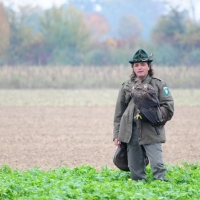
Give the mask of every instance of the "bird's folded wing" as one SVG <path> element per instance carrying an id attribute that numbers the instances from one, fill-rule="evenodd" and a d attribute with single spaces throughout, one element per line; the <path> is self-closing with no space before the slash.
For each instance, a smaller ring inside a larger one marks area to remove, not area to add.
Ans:
<path id="1" fill-rule="evenodd" d="M 142 107 L 140 111 L 151 123 L 155 124 L 157 121 L 157 115 L 156 110 L 158 109 L 155 108 L 147 109 L 143 107 Z"/>

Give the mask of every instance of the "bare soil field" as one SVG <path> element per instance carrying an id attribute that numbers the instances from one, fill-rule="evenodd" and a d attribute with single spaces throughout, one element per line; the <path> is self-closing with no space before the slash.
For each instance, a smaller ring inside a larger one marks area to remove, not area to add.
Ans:
<path id="1" fill-rule="evenodd" d="M 39 107 L 2 106 L 0 109 L 0 166 L 7 164 L 11 167 L 22 170 L 38 167 L 43 170 L 52 169 L 63 166 L 75 167 L 83 164 L 93 166 L 99 170 L 103 165 L 112 168 L 116 168 L 113 163 L 112 159 L 115 151 L 115 147 L 112 141 L 113 124 L 114 106 L 86 107 L 77 107 L 73 106 L 59 107 L 37 106 Z M 167 141 L 163 146 L 164 163 L 176 164 L 180 164 L 184 161 L 191 162 L 200 162 L 200 147 L 199 143 L 200 139 L 199 129 L 200 125 L 200 106 L 189 107 L 181 106 L 175 108 L 175 114 L 172 120 L 166 124 L 166 129 Z"/>

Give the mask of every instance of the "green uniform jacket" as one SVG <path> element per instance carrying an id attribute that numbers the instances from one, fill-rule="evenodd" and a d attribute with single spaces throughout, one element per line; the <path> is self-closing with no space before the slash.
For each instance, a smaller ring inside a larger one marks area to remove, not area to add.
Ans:
<path id="1" fill-rule="evenodd" d="M 136 122 L 138 135 L 139 144 L 141 145 L 145 144 L 158 143 L 163 143 L 166 141 L 164 125 L 158 126 L 158 128 L 160 135 L 157 134 L 152 124 L 148 122 L 144 122 L 140 120 L 133 120 L 136 113 L 136 107 L 131 97 L 131 92 L 132 88 L 137 82 L 129 80 L 123 84 L 119 92 L 115 110 L 114 121 L 114 132 L 113 139 L 118 138 L 119 141 L 127 143 L 130 141 L 132 134 L 132 130 L 133 122 Z M 161 80 L 157 78 L 153 77 L 147 76 L 143 83 L 147 83 L 151 85 L 155 88 L 161 106 L 163 106 L 167 112 L 169 121 L 172 117 L 174 112 L 174 102 L 172 97 L 165 83 Z"/>

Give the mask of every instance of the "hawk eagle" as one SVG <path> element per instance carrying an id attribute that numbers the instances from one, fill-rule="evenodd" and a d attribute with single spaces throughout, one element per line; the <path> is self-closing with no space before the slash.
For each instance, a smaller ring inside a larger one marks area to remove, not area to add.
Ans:
<path id="1" fill-rule="evenodd" d="M 165 118 L 162 112 L 160 107 L 160 103 L 156 95 L 156 92 L 154 88 L 149 84 L 144 84 L 140 83 L 132 88 L 131 95 L 132 98 L 134 102 L 138 109 L 137 114 L 134 118 L 136 119 L 140 119 L 143 121 L 147 121 L 151 122 L 155 129 L 158 135 L 160 134 L 158 129 L 157 129 L 156 125 L 159 125 L 165 121 Z"/>

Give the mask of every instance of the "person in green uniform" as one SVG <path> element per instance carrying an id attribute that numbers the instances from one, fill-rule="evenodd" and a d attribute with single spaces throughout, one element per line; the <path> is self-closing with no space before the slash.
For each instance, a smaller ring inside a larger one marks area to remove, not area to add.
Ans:
<path id="1" fill-rule="evenodd" d="M 117 100 L 114 117 L 114 129 L 113 140 L 116 146 L 120 146 L 121 142 L 126 143 L 127 145 L 128 166 L 130 170 L 131 174 L 131 178 L 136 181 L 141 180 L 147 180 L 146 176 L 145 167 L 145 157 L 146 155 L 149 159 L 152 172 L 155 179 L 160 180 L 167 181 L 166 174 L 166 170 L 164 166 L 163 158 L 162 153 L 162 143 L 165 143 L 166 139 L 164 125 L 166 123 L 158 124 L 156 128 L 159 130 L 159 134 L 156 132 L 155 127 L 153 127 L 150 121 L 143 121 L 142 119 L 135 117 L 138 111 L 137 107 L 132 99 L 131 94 L 132 88 L 137 84 L 143 83 L 144 84 L 150 84 L 155 89 L 157 98 L 158 98 L 162 112 L 165 117 L 165 122 L 170 121 L 174 113 L 174 103 L 173 98 L 165 82 L 153 76 L 152 61 L 151 59 L 152 55 L 148 56 L 146 52 L 140 48 L 129 62 L 132 68 L 132 73 L 129 80 L 122 84 L 122 87 L 120 88 Z"/>

